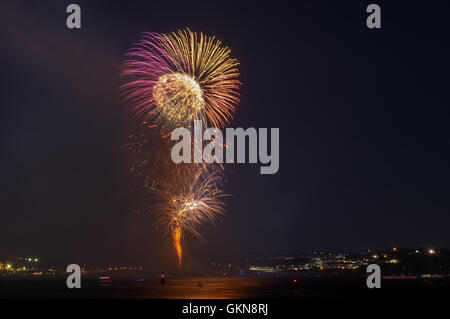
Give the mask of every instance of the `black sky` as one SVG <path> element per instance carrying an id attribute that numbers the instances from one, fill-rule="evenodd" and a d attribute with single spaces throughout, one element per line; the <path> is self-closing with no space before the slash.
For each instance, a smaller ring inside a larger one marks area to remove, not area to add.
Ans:
<path id="1" fill-rule="evenodd" d="M 366 248 L 399 246 L 450 247 L 448 226 L 450 222 L 449 81 L 449 1 L 416 2 L 412 1 L 378 2 L 382 10 L 382 30 L 369 30 L 365 25 L 367 1 L 304 1 L 249 4 L 229 1 L 209 3 L 186 1 L 78 1 L 2 1 L 0 5 L 1 110 L 0 255 L 35 255 L 57 262 L 80 260 L 88 262 L 159 262 L 169 259 L 170 240 L 161 236 L 139 216 L 131 214 L 134 198 L 129 192 L 130 180 L 122 147 L 130 130 L 129 116 L 123 110 L 118 93 L 121 80 L 118 74 L 123 55 L 144 31 L 167 32 L 186 27 L 216 36 L 232 49 L 232 55 L 241 62 L 241 101 L 230 127 L 280 127 L 280 169 L 277 175 L 259 175 L 259 165 L 234 166 L 228 170 L 227 191 L 233 195 L 227 202 L 227 214 L 220 218 L 215 229 L 206 228 L 204 239 L 189 241 L 189 255 L 203 257 L 237 257 L 247 253 L 288 253 L 316 249 L 349 250 L 358 251 Z M 65 27 L 66 5 L 77 2 L 82 8 L 82 30 L 70 30 Z"/>

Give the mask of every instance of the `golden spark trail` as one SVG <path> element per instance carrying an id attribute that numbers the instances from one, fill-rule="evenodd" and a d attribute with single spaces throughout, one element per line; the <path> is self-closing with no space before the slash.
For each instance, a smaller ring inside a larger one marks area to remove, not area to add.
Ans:
<path id="1" fill-rule="evenodd" d="M 181 269 L 182 263 L 182 255 L 181 236 L 181 228 L 178 226 L 176 226 L 173 231 L 173 235 L 174 243 L 178 259 L 178 264 L 180 269 Z"/>

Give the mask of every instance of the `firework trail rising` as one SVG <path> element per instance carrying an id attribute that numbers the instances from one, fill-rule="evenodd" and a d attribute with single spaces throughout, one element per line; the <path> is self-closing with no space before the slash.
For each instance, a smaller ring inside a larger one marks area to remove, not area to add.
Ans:
<path id="1" fill-rule="evenodd" d="M 239 101 L 239 95 L 238 90 L 240 86 L 238 64 L 237 60 L 230 57 L 230 49 L 222 45 L 220 41 L 212 37 L 185 29 L 170 34 L 144 33 L 142 40 L 136 44 L 126 55 L 128 59 L 124 63 L 124 67 L 121 74 L 132 79 L 122 86 L 125 101 L 131 105 L 131 110 L 135 117 L 146 120 L 153 119 L 163 133 L 168 133 L 176 127 L 191 127 L 194 119 L 201 119 L 204 126 L 223 127 L 232 117 L 235 107 Z"/>

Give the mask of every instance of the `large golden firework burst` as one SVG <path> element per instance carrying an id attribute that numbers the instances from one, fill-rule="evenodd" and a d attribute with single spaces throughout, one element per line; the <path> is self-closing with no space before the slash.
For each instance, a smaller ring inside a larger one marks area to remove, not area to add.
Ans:
<path id="1" fill-rule="evenodd" d="M 240 84 L 237 60 L 230 57 L 231 50 L 214 37 L 184 29 L 168 34 L 145 33 L 141 41 L 136 44 L 127 54 L 128 59 L 124 63 L 122 74 L 131 78 L 128 82 L 122 86 L 126 101 L 130 103 L 133 114 L 140 118 L 147 119 L 152 118 L 164 134 L 169 132 L 176 127 L 191 127 L 194 119 L 200 119 L 205 126 L 222 127 L 232 118 L 235 108 L 239 101 L 239 91 Z"/>

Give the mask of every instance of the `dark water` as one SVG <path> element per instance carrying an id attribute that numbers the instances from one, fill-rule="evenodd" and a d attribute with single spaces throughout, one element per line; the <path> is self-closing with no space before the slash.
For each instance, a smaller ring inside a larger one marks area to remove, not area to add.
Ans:
<path id="1" fill-rule="evenodd" d="M 299 286 L 294 286 L 293 277 L 283 277 L 273 278 L 255 277 L 251 278 L 241 277 L 172 277 L 166 278 L 166 284 L 160 284 L 158 277 L 154 276 L 145 277 L 127 276 L 111 276 L 105 281 L 93 276 L 83 279 L 81 289 L 67 289 L 64 277 L 40 278 L 0 278 L 0 299 L 30 298 L 37 299 L 57 298 L 68 299 L 75 298 L 98 299 L 124 298 L 139 299 L 155 298 L 174 299 L 237 299 L 260 298 L 290 299 L 329 298 L 333 299 L 386 298 L 450 298 L 450 288 L 447 282 L 424 282 L 416 280 L 383 281 L 381 289 L 367 289 L 364 278 L 299 278 Z"/>

